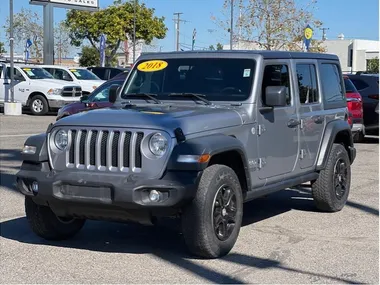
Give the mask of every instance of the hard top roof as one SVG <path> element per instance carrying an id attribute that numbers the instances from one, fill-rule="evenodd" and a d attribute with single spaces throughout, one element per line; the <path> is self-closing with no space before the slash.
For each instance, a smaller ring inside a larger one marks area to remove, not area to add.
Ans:
<path id="1" fill-rule="evenodd" d="M 159 52 L 145 53 L 140 56 L 140 59 L 158 57 L 168 57 L 172 58 L 177 57 L 191 57 L 198 56 L 203 58 L 207 58 L 209 56 L 215 57 L 219 55 L 226 57 L 230 56 L 235 57 L 243 56 L 244 57 L 249 57 L 252 55 L 261 55 L 265 59 L 318 59 L 335 60 L 339 60 L 337 55 L 323 53 L 301 52 L 278 51 L 260 50 L 221 50 L 219 51 L 192 51 L 170 52 Z"/>

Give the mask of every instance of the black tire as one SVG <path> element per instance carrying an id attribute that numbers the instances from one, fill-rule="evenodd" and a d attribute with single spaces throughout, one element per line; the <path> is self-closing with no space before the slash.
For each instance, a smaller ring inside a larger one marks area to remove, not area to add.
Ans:
<path id="1" fill-rule="evenodd" d="M 25 206 L 26 216 L 29 223 L 34 233 L 43 238 L 47 240 L 64 240 L 72 237 L 80 231 L 84 224 L 86 220 L 76 219 L 67 219 L 67 221 L 60 219 L 53 213 L 49 207 L 39 205 L 34 202 L 31 197 L 25 196 Z"/>
<path id="2" fill-rule="evenodd" d="M 33 115 L 45 115 L 49 110 L 49 106 L 47 101 L 45 97 L 41 95 L 36 95 L 31 98 L 29 106 L 30 110 L 31 111 Z"/>
<path id="3" fill-rule="evenodd" d="M 365 137 L 362 131 L 355 133 L 353 137 L 354 143 L 362 143 L 364 141 Z"/>
<path id="4" fill-rule="evenodd" d="M 196 196 L 192 202 L 183 209 L 182 220 L 182 229 L 185 242 L 190 252 L 198 257 L 209 258 L 216 258 L 228 254 L 235 244 L 240 230 L 243 212 L 243 201 L 242 190 L 237 176 L 231 168 L 223 165 L 212 165 L 204 171 L 199 183 Z M 236 221 L 229 226 L 227 221 L 225 229 L 230 228 L 231 232 L 225 235 L 224 240 L 218 237 L 213 225 L 227 219 L 234 216 Z M 218 195 L 232 193 L 231 196 L 223 196 L 229 198 L 230 203 L 225 203 L 224 198 Z M 214 215 L 219 217 L 219 222 L 214 221 Z M 218 208 L 214 213 L 214 206 Z"/>
<path id="5" fill-rule="evenodd" d="M 328 212 L 338 212 L 344 207 L 347 201 L 350 189 L 351 175 L 351 166 L 348 154 L 344 146 L 340 144 L 333 144 L 332 148 L 329 155 L 325 169 L 321 170 L 318 179 L 312 183 L 312 193 L 317 209 Z M 341 174 L 337 174 L 336 172 L 342 172 Z"/>

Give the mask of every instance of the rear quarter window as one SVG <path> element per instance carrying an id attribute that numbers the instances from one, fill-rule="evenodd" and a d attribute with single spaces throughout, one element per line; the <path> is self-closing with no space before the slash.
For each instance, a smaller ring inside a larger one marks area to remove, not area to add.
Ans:
<path id="1" fill-rule="evenodd" d="M 359 91 L 363 90 L 369 87 L 369 85 L 363 80 L 358 79 L 354 78 L 351 79 L 352 82 Z"/>
<path id="2" fill-rule="evenodd" d="M 324 104 L 326 109 L 339 108 L 346 106 L 346 101 L 345 90 L 341 71 L 339 65 L 334 63 L 322 63 L 320 66 L 320 70 L 322 86 Z"/>

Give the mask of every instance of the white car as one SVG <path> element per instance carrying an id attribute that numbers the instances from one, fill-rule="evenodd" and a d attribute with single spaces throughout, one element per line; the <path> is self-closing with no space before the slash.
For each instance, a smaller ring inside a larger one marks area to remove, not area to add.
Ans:
<path id="1" fill-rule="evenodd" d="M 50 111 L 55 111 L 67 104 L 79 101 L 82 94 L 82 90 L 80 85 L 73 83 L 67 83 L 54 79 L 51 74 L 39 66 L 15 64 L 14 69 L 14 100 L 17 102 L 21 102 L 23 107 L 28 107 L 33 115 L 43 115 Z M 10 102 L 11 98 L 10 89 L 11 85 L 10 74 L 10 63 L 0 63 L 0 105 L 6 102 Z"/>
<path id="2" fill-rule="evenodd" d="M 68 67 L 53 65 L 42 65 L 40 66 L 50 73 L 56 79 L 62 80 L 75 83 L 75 84 L 79 84 L 82 88 L 83 95 L 89 95 L 94 90 L 106 81 L 102 80 L 93 73 L 85 68 L 75 67 Z"/>

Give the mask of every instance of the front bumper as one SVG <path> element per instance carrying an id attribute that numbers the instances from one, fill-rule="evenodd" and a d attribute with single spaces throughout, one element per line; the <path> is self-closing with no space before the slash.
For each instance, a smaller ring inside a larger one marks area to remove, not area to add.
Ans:
<path id="1" fill-rule="evenodd" d="M 79 97 L 65 97 L 57 96 L 57 98 L 48 98 L 49 107 L 51 108 L 58 109 L 68 104 L 80 101 Z M 51 95 L 50 97 L 52 97 Z"/>
<path id="2" fill-rule="evenodd" d="M 143 210 L 153 211 L 163 209 L 172 209 L 180 207 L 194 197 L 201 172 L 167 172 L 162 179 L 153 180 L 151 179 L 136 179 L 131 175 L 127 176 L 118 174 L 107 173 L 100 175 L 94 175 L 94 173 L 65 171 L 58 173 L 51 171 L 42 171 L 48 169 L 47 162 L 44 162 L 45 166 L 38 166 L 29 164 L 24 162 L 20 170 L 17 174 L 17 185 L 20 192 L 27 196 L 32 196 L 35 203 L 42 205 L 48 205 L 58 216 L 78 216 L 97 219 L 97 217 L 108 219 L 123 219 L 123 214 L 128 215 L 128 210 Z M 149 193 L 152 189 L 162 192 L 162 199 L 158 202 L 151 202 L 149 199 Z M 33 181 L 38 182 L 38 192 L 33 192 L 31 188 Z"/>

